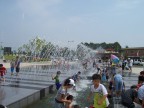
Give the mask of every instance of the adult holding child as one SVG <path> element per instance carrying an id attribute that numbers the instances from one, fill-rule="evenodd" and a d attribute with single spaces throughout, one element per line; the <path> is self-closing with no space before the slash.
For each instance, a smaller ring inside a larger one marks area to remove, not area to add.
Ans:
<path id="1" fill-rule="evenodd" d="M 55 97 L 55 108 L 65 108 L 65 104 L 64 106 L 65 102 L 67 104 L 71 104 L 71 100 L 67 100 L 66 98 L 69 94 L 68 93 L 68 89 L 73 88 L 71 87 L 75 86 L 74 80 L 72 79 L 66 79 L 63 84 L 59 89 L 57 92 L 56 96 Z"/>

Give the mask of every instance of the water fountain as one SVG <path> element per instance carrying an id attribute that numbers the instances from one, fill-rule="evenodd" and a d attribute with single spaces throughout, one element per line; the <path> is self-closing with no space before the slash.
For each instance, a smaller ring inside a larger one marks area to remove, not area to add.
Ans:
<path id="1" fill-rule="evenodd" d="M 79 71 L 83 72 L 81 76 L 83 79 L 77 84 L 76 88 L 76 92 L 75 92 L 72 90 L 69 91 L 71 95 L 72 94 L 75 97 L 77 97 L 74 102 L 75 103 L 79 102 L 80 100 L 82 105 L 82 103 L 81 99 L 77 98 L 80 96 L 82 99 L 83 94 L 88 91 L 89 87 L 89 86 L 91 83 L 91 81 L 89 80 L 87 80 L 87 75 L 89 76 L 93 74 L 92 66 L 92 62 L 91 58 L 93 58 L 92 54 L 90 53 L 94 51 L 89 48 L 85 47 L 84 45 L 80 44 L 77 50 L 77 55 L 80 55 L 78 56 L 82 57 L 82 55 L 86 55 L 83 58 L 78 58 L 81 60 L 75 61 L 70 61 L 69 59 L 69 66 L 70 64 L 69 70 L 65 69 L 63 69 L 66 63 L 63 62 L 63 65 L 61 61 L 61 63 L 60 67 L 56 66 L 53 70 L 53 68 L 51 68 L 47 70 L 44 70 L 47 71 L 49 73 L 53 71 L 55 71 L 59 69 L 62 73 L 61 78 L 60 76 L 61 80 L 60 78 L 61 81 L 68 77 L 68 76 L 72 76 L 75 73 Z M 28 108 L 39 108 L 44 107 L 42 108 L 47 108 L 48 105 L 49 107 L 53 108 L 54 101 L 53 100 L 55 94 L 49 94 L 47 98 L 45 98 L 41 101 L 38 102 L 38 104 L 33 105 Z M 55 61 L 59 63 L 61 59 L 62 60 L 64 60 L 62 59 L 69 57 L 66 55 L 63 57 L 58 57 L 58 55 L 62 55 L 58 53 L 60 52 L 54 52 L 53 57 L 52 55 L 53 61 L 52 63 L 54 64 L 53 62 Z M 85 71 L 82 66 L 83 59 L 84 60 L 87 59 L 89 60 L 89 64 L 87 70 L 87 71 L 84 75 L 83 73 Z M 38 71 L 42 70 L 41 67 Z M 44 71 L 42 72 L 40 73 L 44 73 Z M 65 62 L 67 62 L 66 59 Z M 52 101 L 49 101 L 50 100 Z"/>
<path id="2" fill-rule="evenodd" d="M 42 49 L 38 51 L 40 52 L 36 52 L 36 46 L 33 46 L 30 50 L 32 51 L 30 56 L 29 57 L 28 61 L 31 61 L 30 66 L 22 67 L 19 76 L 11 76 L 9 72 L 6 76 L 6 83 L 2 87 L 6 89 L 6 94 L 9 89 L 13 91 L 9 92 L 12 93 L 8 95 L 3 99 L 1 99 L 1 104 L 7 105 L 9 107 L 21 108 L 26 106 L 38 100 L 43 98 L 49 94 L 50 88 L 54 85 L 54 81 L 52 81 L 51 76 L 51 75 L 56 73 L 56 71 L 60 70 L 61 72 L 60 81 L 62 81 L 67 78 L 71 76 L 77 72 L 80 71 L 83 73 L 85 71 L 82 66 L 82 62 L 87 59 L 89 62 L 88 66 L 87 71 L 86 73 L 82 74 L 83 80 L 78 84 L 77 89 L 77 93 L 72 94 L 76 96 L 82 91 L 84 93 L 91 81 L 90 81 L 86 79 L 86 75 L 91 75 L 93 71 L 91 70 L 92 66 L 92 58 L 94 58 L 93 53 L 92 55 L 93 50 L 89 48 L 88 48 L 82 44 L 80 44 L 75 52 L 65 47 L 66 48 L 61 48 L 58 46 L 46 47 L 48 48 L 44 50 L 44 54 Z M 39 58 L 49 60 L 47 59 L 51 58 L 51 62 L 43 61 L 44 62 L 39 62 Z M 33 108 L 42 108 L 37 106 L 40 106 L 38 105 L 37 105 Z M 9 95 L 11 94 L 11 98 L 8 98 Z M 74 61 L 76 57 L 77 61 Z M 52 104 L 52 101 L 49 103 Z M 12 98 L 16 97 L 15 98 L 15 99 Z M 32 107 L 33 106 L 29 107 L 32 108 Z"/>

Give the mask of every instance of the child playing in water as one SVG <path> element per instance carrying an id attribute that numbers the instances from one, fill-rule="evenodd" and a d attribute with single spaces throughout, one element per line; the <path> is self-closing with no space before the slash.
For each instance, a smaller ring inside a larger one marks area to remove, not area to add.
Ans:
<path id="1" fill-rule="evenodd" d="M 4 68 L 3 64 L 0 64 L 0 69 L 1 81 L 5 82 L 5 79 L 4 75 L 5 75 L 7 71 L 5 67 Z"/>
<path id="2" fill-rule="evenodd" d="M 94 96 L 94 107 L 97 108 L 104 108 L 108 107 L 109 103 L 109 102 L 107 98 L 108 93 L 104 85 L 100 83 L 101 79 L 101 76 L 98 74 L 94 74 L 92 77 L 93 85 L 91 87 L 91 91 L 88 97 L 88 100 L 90 100 L 90 96 L 91 98 L 93 94 Z"/>
<path id="3" fill-rule="evenodd" d="M 71 102 L 71 101 L 66 99 L 67 95 L 68 97 L 68 91 L 67 93 L 68 89 L 69 89 L 73 87 L 74 86 L 75 86 L 74 80 L 72 79 L 66 79 L 63 84 L 59 89 L 57 92 L 56 96 L 55 97 L 55 108 L 64 108 L 64 102 L 66 104 L 70 104 Z"/>
<path id="4" fill-rule="evenodd" d="M 15 65 L 15 63 L 13 59 L 12 59 L 10 63 L 11 72 L 11 76 L 12 76 L 14 71 Z"/>
<path id="5" fill-rule="evenodd" d="M 70 101 L 72 103 L 65 103 L 65 108 L 72 108 L 72 106 L 73 96 L 72 95 L 68 95 L 66 99 Z"/>
<path id="6" fill-rule="evenodd" d="M 118 73 L 114 75 L 114 84 L 116 92 L 116 96 L 119 97 L 120 97 L 122 89 L 123 89 L 124 86 L 123 83 L 124 85 L 123 80 L 121 74 Z"/>
<path id="7" fill-rule="evenodd" d="M 59 79 L 59 77 L 61 73 L 60 71 L 57 71 L 56 76 L 53 76 L 52 74 L 52 80 L 55 80 L 56 89 L 58 90 L 59 89 L 61 85 Z"/>
<path id="8" fill-rule="evenodd" d="M 106 82 L 107 81 L 106 76 L 106 69 L 105 67 L 102 71 L 102 76 L 101 74 L 102 78 L 102 82 Z"/>
<path id="9" fill-rule="evenodd" d="M 78 72 L 72 76 L 72 79 L 76 82 L 80 80 L 80 76 L 81 72 L 80 71 Z"/>

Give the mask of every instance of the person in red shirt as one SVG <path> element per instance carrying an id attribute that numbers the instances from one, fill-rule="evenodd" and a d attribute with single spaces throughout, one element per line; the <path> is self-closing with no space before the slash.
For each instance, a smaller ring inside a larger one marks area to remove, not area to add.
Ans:
<path id="1" fill-rule="evenodd" d="M 4 81 L 5 83 L 5 79 L 4 75 L 5 75 L 7 71 L 5 67 L 4 68 L 3 64 L 0 64 L 0 71 L 1 81 Z"/>

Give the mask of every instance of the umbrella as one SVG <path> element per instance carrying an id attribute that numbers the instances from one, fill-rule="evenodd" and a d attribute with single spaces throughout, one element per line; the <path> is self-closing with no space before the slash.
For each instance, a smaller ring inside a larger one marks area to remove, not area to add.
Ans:
<path id="1" fill-rule="evenodd" d="M 112 54 L 111 53 L 111 58 L 112 62 L 117 63 L 119 62 L 119 58 L 116 56 Z"/>

